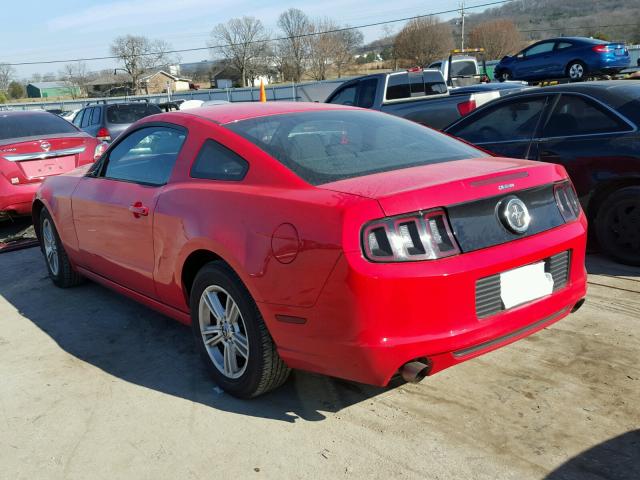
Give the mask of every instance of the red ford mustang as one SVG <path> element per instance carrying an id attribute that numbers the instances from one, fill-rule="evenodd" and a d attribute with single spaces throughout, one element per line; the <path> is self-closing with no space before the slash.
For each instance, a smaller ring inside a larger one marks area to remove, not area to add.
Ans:
<path id="1" fill-rule="evenodd" d="M 30 215 L 34 196 L 43 178 L 67 172 L 81 165 L 93 163 L 96 153 L 101 151 L 102 147 L 98 141 L 80 130 L 67 121 L 51 113 L 42 111 L 0 111 L 0 219 L 15 215 Z"/>
<path id="2" fill-rule="evenodd" d="M 241 398 L 259 395 L 283 383 L 292 367 L 384 386 L 398 373 L 411 382 L 514 341 L 547 326 L 580 307 L 587 290 L 584 263 L 586 221 L 564 169 L 558 165 L 492 157 L 461 142 L 408 121 L 380 113 L 341 106 L 303 103 L 238 104 L 155 115 L 137 122 L 111 146 L 92 167 L 48 179 L 38 192 L 32 211 L 51 279 L 62 288 L 75 285 L 86 276 L 192 326 L 198 347 L 218 385 Z"/>

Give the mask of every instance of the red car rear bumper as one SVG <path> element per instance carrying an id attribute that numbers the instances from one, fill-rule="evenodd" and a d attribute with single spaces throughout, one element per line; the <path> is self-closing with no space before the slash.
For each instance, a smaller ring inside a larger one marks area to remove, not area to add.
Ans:
<path id="1" fill-rule="evenodd" d="M 5 176 L 0 175 L 0 217 L 8 215 L 30 215 L 32 208 L 32 203 L 36 192 L 39 187 L 41 182 L 24 184 L 12 185 Z"/>
<path id="2" fill-rule="evenodd" d="M 428 359 L 431 365 L 430 374 L 490 351 L 529 335 L 566 316 L 586 294 L 586 272 L 584 266 L 586 238 L 586 221 L 583 214 L 580 221 L 517 241 L 435 261 L 405 263 L 377 264 L 366 261 L 359 252 L 347 252 L 341 257 L 327 281 L 315 307 L 299 308 L 260 304 L 261 309 L 283 359 L 292 367 L 376 385 L 386 385 L 402 365 L 415 359 Z M 475 310 L 475 282 L 479 279 L 541 260 L 565 251 L 571 251 L 568 285 L 547 296 L 479 320 Z"/>

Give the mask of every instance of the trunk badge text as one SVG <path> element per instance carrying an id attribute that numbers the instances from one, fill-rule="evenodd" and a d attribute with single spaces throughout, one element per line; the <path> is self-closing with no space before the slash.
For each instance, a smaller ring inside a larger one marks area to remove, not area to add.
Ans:
<path id="1" fill-rule="evenodd" d="M 512 183 L 508 183 L 510 184 L 505 184 L 498 186 L 498 190 L 500 190 L 500 191 L 512 188 L 516 185 Z"/>

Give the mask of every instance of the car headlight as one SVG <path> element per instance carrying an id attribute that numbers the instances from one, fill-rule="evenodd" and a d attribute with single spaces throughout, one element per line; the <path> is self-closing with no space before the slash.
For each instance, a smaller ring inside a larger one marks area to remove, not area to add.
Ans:
<path id="1" fill-rule="evenodd" d="M 434 209 L 428 211 L 381 219 L 366 224 L 362 230 L 362 245 L 365 258 L 375 262 L 400 262 L 438 259 L 458 254 L 460 250 L 451 230 L 446 213 L 443 209 Z"/>

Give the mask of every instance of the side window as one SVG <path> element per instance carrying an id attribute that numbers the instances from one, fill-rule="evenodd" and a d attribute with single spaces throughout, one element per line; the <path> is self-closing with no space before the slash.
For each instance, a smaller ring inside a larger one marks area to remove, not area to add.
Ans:
<path id="1" fill-rule="evenodd" d="M 99 107 L 94 107 L 93 112 L 91 116 L 91 125 L 96 125 L 100 124 L 102 109 Z"/>
<path id="2" fill-rule="evenodd" d="M 165 185 L 169 179 L 179 153 L 186 136 L 185 131 L 163 126 L 153 126 L 136 130 L 130 134 L 111 150 L 103 175 L 107 178 L 153 185 Z"/>
<path id="3" fill-rule="evenodd" d="M 377 89 L 378 80 L 374 78 L 359 81 L 358 86 L 358 95 L 357 106 L 364 108 L 371 108 L 374 104 L 375 96 Z"/>
<path id="4" fill-rule="evenodd" d="M 543 130 L 543 137 L 554 137 L 625 131 L 632 128 L 615 115 L 593 101 L 575 95 L 562 95 L 555 107 Z"/>
<path id="5" fill-rule="evenodd" d="M 545 104 L 545 97 L 537 97 L 535 98 L 509 102 L 472 116 L 459 128 L 453 129 L 448 132 L 472 143 L 490 143 L 504 141 L 517 141 L 528 140 L 533 137 L 539 119 Z"/>
<path id="6" fill-rule="evenodd" d="M 192 178 L 217 180 L 238 181 L 244 178 L 248 170 L 249 166 L 248 162 L 224 146 L 213 140 L 207 139 L 201 149 L 193 164 L 190 174 Z"/>
<path id="7" fill-rule="evenodd" d="M 357 84 L 355 84 L 344 88 L 340 91 L 331 99 L 329 103 L 334 104 L 351 105 L 351 106 L 355 105 L 356 101 L 356 94 Z"/>
<path id="8" fill-rule="evenodd" d="M 81 128 L 87 127 L 90 123 L 90 120 L 92 112 L 95 108 L 87 108 L 82 119 Z"/>
<path id="9" fill-rule="evenodd" d="M 82 109 L 76 114 L 73 120 L 73 124 L 80 128 L 83 116 L 84 112 L 85 114 L 86 109 Z"/>
<path id="10" fill-rule="evenodd" d="M 573 45 L 573 44 L 568 42 L 564 42 L 560 41 L 561 42 L 557 42 L 556 46 L 556 50 L 560 50 L 572 47 Z"/>
<path id="11" fill-rule="evenodd" d="M 407 73 L 395 74 L 388 76 L 385 98 L 387 100 L 402 99 L 411 97 L 411 91 L 409 77 Z"/>
<path id="12" fill-rule="evenodd" d="M 551 52 L 553 50 L 555 43 L 553 42 L 545 42 L 531 47 L 525 51 L 525 57 L 528 57 L 539 54 Z"/>

